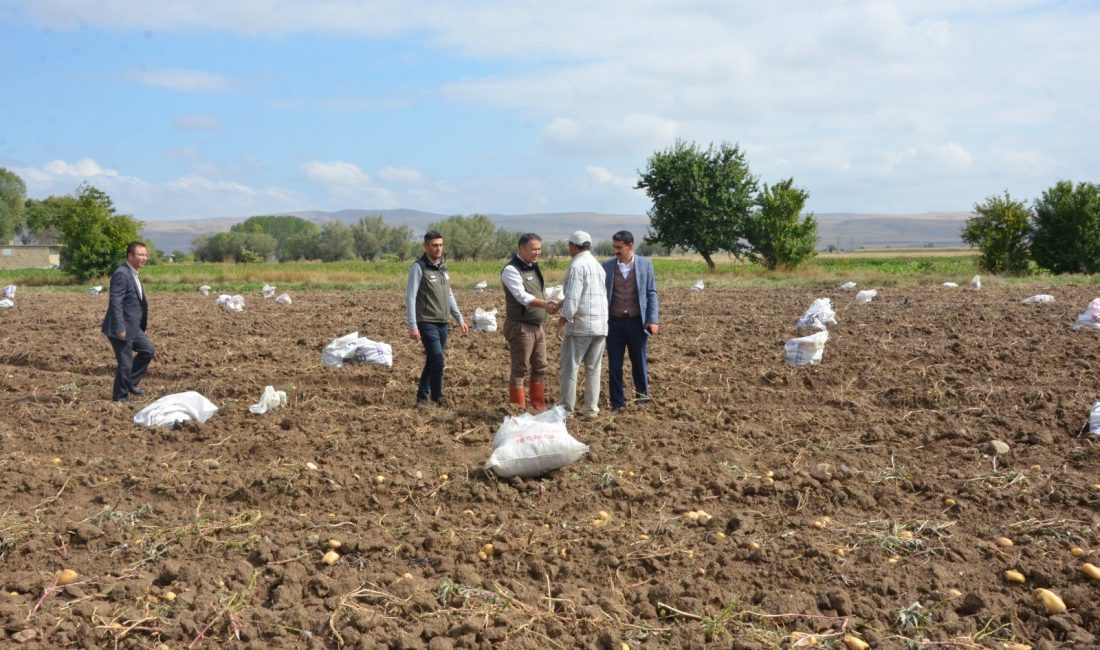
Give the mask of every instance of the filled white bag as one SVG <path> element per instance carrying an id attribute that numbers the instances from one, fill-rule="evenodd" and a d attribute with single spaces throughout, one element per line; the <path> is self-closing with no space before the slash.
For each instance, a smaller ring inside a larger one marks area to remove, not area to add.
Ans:
<path id="1" fill-rule="evenodd" d="M 1090 434 L 1100 436 L 1100 402 L 1095 402 L 1091 410 L 1090 417 L 1089 430 Z"/>
<path id="2" fill-rule="evenodd" d="M 809 365 L 816 365 L 821 363 L 825 346 L 829 335 L 827 330 L 823 330 L 814 334 L 805 337 L 795 338 L 786 341 L 784 348 L 784 360 L 789 364 L 798 367 Z"/>
<path id="3" fill-rule="evenodd" d="M 2 299 L 0 302 L 0 308 L 10 308 L 14 307 L 14 302 L 9 299 Z"/>
<path id="4" fill-rule="evenodd" d="M 198 288 L 200 294 L 204 296 L 208 296 L 212 288 L 208 285 L 203 285 Z"/>
<path id="5" fill-rule="evenodd" d="M 488 285 L 487 281 L 482 280 L 484 281 L 480 281 L 474 285 L 474 289 L 476 293 L 482 293 L 486 289 Z"/>
<path id="6" fill-rule="evenodd" d="M 215 301 L 217 305 L 221 306 L 227 311 L 242 312 L 244 307 L 244 298 L 240 295 L 235 295 L 231 296 L 226 294 L 222 294 Z"/>
<path id="7" fill-rule="evenodd" d="M 858 304 L 865 304 L 871 302 L 872 299 L 878 295 L 877 290 L 871 289 L 861 291 L 856 294 L 855 301 Z"/>
<path id="8" fill-rule="evenodd" d="M 389 344 L 378 342 L 359 336 L 358 332 L 354 332 L 333 340 L 322 350 L 322 365 L 340 368 L 349 363 L 364 363 L 392 367 L 393 360 L 392 348 Z"/>
<path id="9" fill-rule="evenodd" d="M 957 288 L 958 284 L 957 283 L 948 281 L 949 282 L 945 282 L 940 286 L 947 288 Z"/>
<path id="10" fill-rule="evenodd" d="M 846 282 L 838 287 L 842 290 L 846 291 L 850 291 L 858 285 L 854 282 L 848 281 L 850 282 Z"/>
<path id="11" fill-rule="evenodd" d="M 1053 295 L 1045 294 L 1038 294 L 1022 300 L 1021 303 L 1053 303 L 1057 301 Z"/>
<path id="12" fill-rule="evenodd" d="M 546 301 L 555 301 L 557 302 L 564 301 L 564 290 L 563 285 L 555 285 L 544 290 Z"/>
<path id="13" fill-rule="evenodd" d="M 274 299 L 276 303 L 282 305 L 288 305 L 292 304 L 292 300 L 288 293 L 283 293 Z"/>
<path id="14" fill-rule="evenodd" d="M 542 475 L 575 462 L 589 451 L 589 447 L 578 441 L 569 434 L 566 427 L 566 414 L 563 407 L 557 406 L 552 409 L 534 416 L 527 414 L 506 417 L 494 437 L 494 448 L 484 468 L 502 478 L 517 476 L 527 478 Z"/>
<path id="15" fill-rule="evenodd" d="M 981 275 L 976 275 L 972 277 L 970 283 L 970 287 L 975 290 L 981 290 Z"/>
<path id="16" fill-rule="evenodd" d="M 276 391 L 273 386 L 266 386 L 258 402 L 249 407 L 250 412 L 256 414 L 263 414 L 270 410 L 278 407 L 287 402 L 287 396 L 285 391 Z"/>
<path id="17" fill-rule="evenodd" d="M 102 291 L 103 288 L 102 285 L 98 285 L 89 288 L 89 295 L 99 295 Z"/>
<path id="18" fill-rule="evenodd" d="M 476 307 L 473 318 L 473 331 L 497 332 L 497 309 L 488 311 Z"/>
<path id="19" fill-rule="evenodd" d="M 691 290 L 693 292 L 699 292 L 704 290 L 705 284 L 703 280 L 698 280 L 692 285 Z"/>
<path id="20" fill-rule="evenodd" d="M 1093 299 L 1087 308 L 1077 319 L 1073 329 L 1075 331 L 1083 328 L 1100 330 L 1100 298 Z"/>
<path id="21" fill-rule="evenodd" d="M 265 283 L 261 290 L 262 296 L 265 298 L 271 298 L 275 296 L 276 291 L 276 287 Z"/>
<path id="22" fill-rule="evenodd" d="M 163 396 L 142 409 L 134 416 L 133 421 L 138 424 L 151 427 L 170 425 L 180 422 L 194 420 L 204 424 L 219 408 L 198 392 L 192 391 L 180 393 Z"/>
<path id="23" fill-rule="evenodd" d="M 817 330 L 823 330 L 827 329 L 827 324 L 836 324 L 835 313 L 831 304 L 831 299 L 826 297 L 814 300 L 810 307 L 804 313 L 796 323 L 796 330 L 810 328 Z"/>
<path id="24" fill-rule="evenodd" d="M 8 285 L 3 288 L 3 299 L 14 299 L 17 289 L 16 285 Z"/>

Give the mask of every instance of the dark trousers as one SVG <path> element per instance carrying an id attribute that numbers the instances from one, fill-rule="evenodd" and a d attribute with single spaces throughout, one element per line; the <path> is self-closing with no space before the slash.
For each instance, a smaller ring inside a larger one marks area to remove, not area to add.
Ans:
<path id="1" fill-rule="evenodd" d="M 426 359 L 420 378 L 417 396 L 417 402 L 425 401 L 429 398 L 437 403 L 442 401 L 443 372 L 445 363 L 444 350 L 449 330 L 447 323 L 432 323 L 418 322 L 417 325 L 425 351 Z"/>
<path id="2" fill-rule="evenodd" d="M 612 409 L 622 408 L 625 404 L 623 366 L 625 353 L 629 354 L 635 398 L 641 400 L 649 399 L 648 381 L 647 354 L 648 335 L 645 331 L 641 316 L 635 318 L 610 320 L 606 343 L 608 354 L 608 361 L 610 404 Z"/>
<path id="3" fill-rule="evenodd" d="M 128 332 L 125 340 L 108 337 L 114 352 L 117 364 L 112 393 L 112 400 L 120 400 L 129 397 L 131 390 L 139 384 L 155 354 L 155 349 L 150 339 L 141 331 Z"/>

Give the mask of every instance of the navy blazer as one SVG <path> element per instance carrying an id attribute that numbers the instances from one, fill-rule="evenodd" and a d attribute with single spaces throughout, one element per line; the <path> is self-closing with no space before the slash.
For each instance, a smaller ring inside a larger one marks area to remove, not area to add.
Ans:
<path id="1" fill-rule="evenodd" d="M 133 276 L 133 271 L 125 262 L 114 271 L 111 277 L 108 307 L 102 325 L 102 332 L 109 337 L 117 339 L 119 331 L 126 331 L 126 340 L 132 340 L 133 334 L 138 331 L 144 332 L 147 327 L 148 306 L 147 299 L 139 296 L 138 288 Z"/>
<path id="2" fill-rule="evenodd" d="M 644 325 L 658 323 L 659 306 L 658 295 L 656 290 L 655 275 L 650 259 L 634 254 L 634 272 L 638 290 L 639 305 Z M 617 266 L 618 258 L 611 258 L 603 263 L 605 274 L 605 284 L 609 308 L 611 304 L 614 285 L 614 274 L 619 273 Z"/>

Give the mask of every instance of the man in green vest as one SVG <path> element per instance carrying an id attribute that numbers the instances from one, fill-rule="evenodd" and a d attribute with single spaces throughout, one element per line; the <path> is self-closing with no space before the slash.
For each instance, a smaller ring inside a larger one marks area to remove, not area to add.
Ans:
<path id="1" fill-rule="evenodd" d="M 425 364 L 420 377 L 416 400 L 417 405 L 425 404 L 429 398 L 437 404 L 443 405 L 442 381 L 445 362 L 444 351 L 449 330 L 449 315 L 453 316 L 464 335 L 468 334 L 468 326 L 464 321 L 449 284 L 449 277 L 443 255 L 444 241 L 442 234 L 430 230 L 424 237 L 424 254 L 411 266 L 407 282 L 406 301 L 407 318 L 410 338 L 423 344 L 426 356 Z"/>
<path id="2" fill-rule="evenodd" d="M 545 378 L 548 368 L 543 325 L 548 315 L 557 313 L 558 305 L 545 299 L 544 281 L 538 262 L 542 247 L 541 237 L 534 233 L 526 233 L 519 238 L 517 251 L 501 272 L 501 280 L 505 290 L 506 316 L 503 332 L 508 344 L 511 360 L 511 368 L 509 386 L 509 402 L 526 409 L 524 382 L 530 371 L 530 400 L 533 407 L 540 412 L 546 409 Z"/>

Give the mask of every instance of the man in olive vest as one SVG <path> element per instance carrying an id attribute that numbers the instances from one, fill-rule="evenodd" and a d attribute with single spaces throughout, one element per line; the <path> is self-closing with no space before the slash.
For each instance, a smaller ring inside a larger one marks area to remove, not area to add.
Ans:
<path id="1" fill-rule="evenodd" d="M 453 316 L 464 335 L 468 334 L 468 326 L 464 321 L 449 284 L 449 277 L 443 255 L 444 241 L 442 234 L 430 230 L 424 237 L 424 254 L 411 266 L 408 278 L 406 297 L 407 318 L 410 338 L 423 344 L 426 356 L 425 364 L 421 374 L 416 398 L 417 406 L 426 403 L 429 398 L 437 404 L 443 405 L 443 374 L 445 362 L 444 351 L 449 330 L 449 314 Z"/>
<path id="2" fill-rule="evenodd" d="M 548 368 L 543 325 L 548 315 L 556 313 L 559 305 L 545 299 L 544 281 L 538 262 L 542 247 L 541 237 L 534 233 L 526 233 L 519 238 L 517 251 L 502 271 L 501 280 L 505 290 L 506 316 L 503 332 L 508 344 L 511 360 L 511 368 L 509 386 L 509 401 L 526 409 L 524 382 L 530 371 L 530 400 L 533 407 L 540 412 L 546 409 L 545 378 Z"/>

